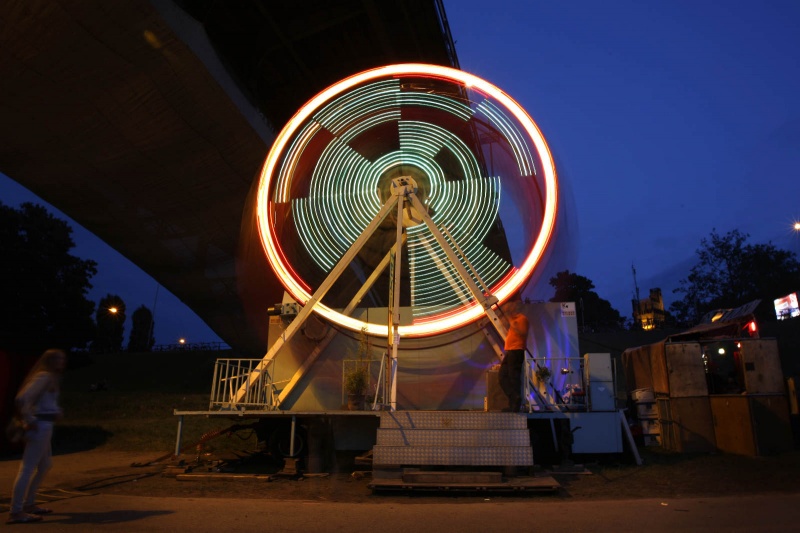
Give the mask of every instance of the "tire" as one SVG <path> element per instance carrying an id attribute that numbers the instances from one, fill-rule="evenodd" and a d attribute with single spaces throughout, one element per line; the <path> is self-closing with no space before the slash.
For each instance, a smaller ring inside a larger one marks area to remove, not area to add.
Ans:
<path id="1" fill-rule="evenodd" d="M 286 457 L 298 457 L 305 454 L 307 450 L 307 442 L 306 431 L 302 428 L 297 427 L 295 433 L 294 454 L 290 454 L 290 445 L 291 429 L 288 427 L 278 427 L 270 435 L 268 441 L 268 448 L 273 456 L 278 459 Z"/>

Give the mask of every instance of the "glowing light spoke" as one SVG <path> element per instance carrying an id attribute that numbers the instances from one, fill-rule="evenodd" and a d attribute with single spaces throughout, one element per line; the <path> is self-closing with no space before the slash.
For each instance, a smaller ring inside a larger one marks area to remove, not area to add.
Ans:
<path id="1" fill-rule="evenodd" d="M 289 189 L 296 166 L 300 156 L 319 129 L 318 123 L 310 123 L 302 132 L 291 146 L 285 162 L 278 176 L 276 186 L 275 203 L 284 203 L 289 201 Z"/>
<path id="2" fill-rule="evenodd" d="M 340 142 L 348 143 L 361 134 L 373 128 L 378 125 L 389 122 L 397 122 L 400 118 L 400 114 L 399 110 L 390 110 L 390 111 L 379 113 L 374 116 L 354 125 L 340 136 Z"/>
<path id="3" fill-rule="evenodd" d="M 526 143 L 522 140 L 522 136 L 516 127 L 490 102 L 484 101 L 478 107 L 479 111 L 486 115 L 489 119 L 499 127 L 509 141 L 515 154 L 520 171 L 521 176 L 529 176 L 533 174 L 533 166 L 532 157 Z"/>
<path id="4" fill-rule="evenodd" d="M 464 282 L 457 275 L 454 269 L 432 235 L 428 235 L 417 239 L 413 243 L 409 240 L 409 256 L 413 257 L 411 264 L 412 277 L 416 280 L 423 280 L 415 283 L 412 295 L 412 307 L 416 316 L 428 316 L 452 306 L 452 299 L 454 295 L 462 304 L 469 302 L 469 292 Z"/>
<path id="5" fill-rule="evenodd" d="M 442 196 L 445 200 L 435 203 L 436 214 L 432 218 L 437 225 L 440 220 L 446 223 L 456 242 L 480 274 L 483 281 L 490 286 L 502 278 L 510 265 L 481 243 L 498 216 L 500 181 L 495 178 L 444 183 Z M 412 274 L 415 280 L 422 276 L 438 284 L 444 279 L 452 286 L 454 282 L 441 273 L 441 265 L 447 263 L 445 252 L 436 244 L 427 228 L 420 231 L 414 231 L 418 226 L 409 230 L 409 254 L 414 254 Z M 435 291 L 428 284 L 418 283 L 414 285 L 412 299 L 415 315 L 424 316 L 431 313 L 430 309 L 440 309 L 453 299 L 451 293 Z M 457 280 L 464 294 L 468 294 L 465 284 Z"/>
<path id="6" fill-rule="evenodd" d="M 322 153 L 311 179 L 309 198 L 295 200 L 292 205 L 296 208 L 298 233 L 304 246 L 315 253 L 310 254 L 314 261 L 324 270 L 330 270 L 353 243 L 381 207 L 374 200 L 370 190 L 365 185 L 351 182 L 349 177 L 364 175 L 364 170 L 369 164 L 363 157 L 348 146 L 334 139 Z M 351 217 L 342 215 L 351 212 Z"/>
<path id="7" fill-rule="evenodd" d="M 467 122 L 473 115 L 473 110 L 466 106 L 449 98 L 440 95 L 425 93 L 412 93 L 402 92 L 398 97 L 402 106 L 425 106 L 429 107 L 450 113 Z"/>
<path id="8" fill-rule="evenodd" d="M 466 179 L 477 178 L 481 173 L 475 156 L 459 138 L 443 128 L 436 125 L 413 121 L 403 121 L 399 122 L 400 145 L 403 150 L 417 151 L 432 158 L 443 148 L 447 148 L 457 159 L 462 169 L 461 178 Z"/>
<path id="9" fill-rule="evenodd" d="M 398 106 L 397 99 L 400 88 L 398 79 L 374 83 L 353 91 L 336 100 L 332 104 L 327 106 L 313 118 L 332 133 L 337 134 L 349 123 L 354 119 L 388 107 L 394 107 Z"/>

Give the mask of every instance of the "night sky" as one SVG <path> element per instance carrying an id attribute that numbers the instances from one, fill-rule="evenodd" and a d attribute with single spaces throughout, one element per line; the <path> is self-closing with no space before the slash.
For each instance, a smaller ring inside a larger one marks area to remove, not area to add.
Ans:
<path id="1" fill-rule="evenodd" d="M 800 235 L 791 229 L 800 212 L 800 1 L 681 1 L 658 2 L 569 0 L 559 2 L 508 0 L 444 0 L 461 68 L 493 83 L 519 102 L 538 124 L 554 152 L 560 178 L 564 182 L 578 258 L 572 270 L 593 280 L 599 295 L 608 300 L 624 316 L 630 316 L 634 288 L 631 266 L 635 265 L 641 294 L 645 297 L 651 287 L 661 287 L 667 306 L 677 297 L 672 292 L 696 261 L 695 250 L 714 228 L 722 234 L 736 228 L 751 235 L 750 243 L 771 243 L 800 253 Z M 73 254 L 99 262 L 90 298 L 96 302 L 107 293 L 117 293 L 126 301 L 129 316 L 139 304 L 152 308 L 158 283 L 71 221 L 78 246 Z M 165 289 L 160 288 L 155 313 L 157 343 L 172 343 L 182 336 L 193 342 L 218 342 L 217 336 Z M 0 173 L 0 200 L 14 207 L 23 201 L 43 202 Z M 551 288 L 536 297 L 548 300 Z"/>
<path id="2" fill-rule="evenodd" d="M 800 1 L 675 1 L 663 2 L 570 0 L 561 2 L 445 0 L 445 7 L 462 69 L 491 81 L 519 102 L 535 120 L 550 143 L 562 178 L 572 193 L 576 212 L 568 214 L 577 224 L 578 259 L 573 271 L 594 280 L 597 292 L 625 316 L 630 316 L 634 287 L 631 265 L 635 263 L 641 295 L 646 297 L 651 287 L 661 287 L 667 305 L 677 298 L 673 290 L 696 262 L 695 251 L 715 227 L 721 235 L 736 228 L 751 235 L 750 243 L 771 243 L 800 253 L 800 239 L 791 226 L 800 214 Z"/>

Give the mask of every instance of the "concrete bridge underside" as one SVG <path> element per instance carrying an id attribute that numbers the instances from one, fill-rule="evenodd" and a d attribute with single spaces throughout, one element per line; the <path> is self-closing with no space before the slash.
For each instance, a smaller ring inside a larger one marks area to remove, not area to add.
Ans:
<path id="1" fill-rule="evenodd" d="M 458 66 L 441 0 L 328 0 L 229 2 L 214 0 L 129 0 L 125 2 L 11 0 L 0 4 L 0 170 L 65 213 L 135 263 L 194 310 L 224 340 L 243 354 L 262 356 L 267 345 L 267 303 L 280 301 L 282 290 L 263 257 L 253 231 L 249 195 L 274 135 L 303 103 L 326 86 L 363 69 L 398 62 L 422 62 Z"/>

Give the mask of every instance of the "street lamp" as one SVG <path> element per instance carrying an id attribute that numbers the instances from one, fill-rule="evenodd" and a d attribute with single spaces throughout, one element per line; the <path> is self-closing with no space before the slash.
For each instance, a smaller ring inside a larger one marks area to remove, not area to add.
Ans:
<path id="1" fill-rule="evenodd" d="M 119 310 L 117 309 L 119 308 L 115 307 L 111 306 L 113 307 L 108 308 L 109 313 L 112 314 L 117 314 Z"/>
<path id="2" fill-rule="evenodd" d="M 797 220 L 793 223 L 792 228 L 796 235 L 796 239 L 795 239 L 798 243 L 798 249 L 800 252 L 800 220 Z"/>

